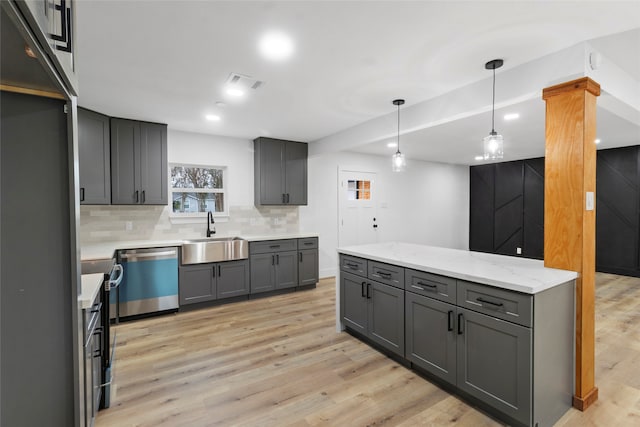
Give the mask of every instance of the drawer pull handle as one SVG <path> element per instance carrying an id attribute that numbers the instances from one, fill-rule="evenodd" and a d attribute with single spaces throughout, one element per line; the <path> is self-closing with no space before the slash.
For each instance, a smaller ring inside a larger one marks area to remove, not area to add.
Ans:
<path id="1" fill-rule="evenodd" d="M 484 303 L 497 307 L 501 307 L 505 304 L 501 303 L 498 303 L 483 299 L 482 297 L 477 297 L 476 300 L 481 303 L 486 304 Z"/>
<path id="2" fill-rule="evenodd" d="M 424 283 L 420 281 L 416 282 L 420 285 L 425 286 L 432 289 L 437 289 L 437 285 L 426 283 Z"/>
<path id="3" fill-rule="evenodd" d="M 348 261 L 345 265 L 350 268 L 353 269 L 358 269 L 358 264 L 350 263 Z"/>
<path id="4" fill-rule="evenodd" d="M 269 246 L 271 249 L 275 249 L 280 248 L 280 245 L 271 245 Z"/>
<path id="5" fill-rule="evenodd" d="M 304 245 L 313 245 L 313 242 L 304 242 Z"/>
<path id="6" fill-rule="evenodd" d="M 453 313 L 454 314 L 453 310 L 449 310 L 448 313 L 448 331 L 453 331 L 454 327 L 453 325 L 454 319 Z"/>
<path id="7" fill-rule="evenodd" d="M 361 284 L 361 295 L 364 299 L 366 297 L 365 290 L 365 286 L 366 282 L 363 281 Z"/>
<path id="8" fill-rule="evenodd" d="M 391 273 L 384 272 L 380 271 L 377 271 L 376 273 L 384 278 L 391 278 Z"/>
<path id="9" fill-rule="evenodd" d="M 463 313 L 459 313 L 458 316 L 458 329 L 457 331 L 458 335 L 462 335 L 464 333 L 464 329 L 463 325 L 464 321 Z"/>
<path id="10" fill-rule="evenodd" d="M 423 291 L 426 290 L 422 287 L 414 285 L 413 285 L 410 287 Z"/>

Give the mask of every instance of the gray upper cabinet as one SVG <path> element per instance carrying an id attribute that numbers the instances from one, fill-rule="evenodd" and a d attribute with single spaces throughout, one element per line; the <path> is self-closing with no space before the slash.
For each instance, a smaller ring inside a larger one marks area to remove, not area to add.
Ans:
<path id="1" fill-rule="evenodd" d="M 86 109 L 78 108 L 78 136 L 79 160 L 80 204 L 111 204 L 110 142 L 110 136 L 109 117 Z"/>
<path id="2" fill-rule="evenodd" d="M 255 205 L 307 205 L 307 163 L 308 147 L 306 143 L 260 137 L 254 140 L 254 155 Z"/>
<path id="3" fill-rule="evenodd" d="M 168 204 L 168 196 L 167 125 L 111 118 L 111 160 L 112 204 L 133 204 L 164 205 Z"/>

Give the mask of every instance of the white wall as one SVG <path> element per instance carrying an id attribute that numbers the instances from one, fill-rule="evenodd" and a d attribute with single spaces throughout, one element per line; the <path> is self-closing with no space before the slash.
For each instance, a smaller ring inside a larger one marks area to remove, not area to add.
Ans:
<path id="1" fill-rule="evenodd" d="M 335 276 L 338 261 L 336 251 L 338 244 L 338 171 L 340 166 L 377 173 L 378 225 L 379 241 L 401 241 L 468 250 L 469 198 L 469 167 L 418 161 L 408 161 L 407 171 L 400 173 L 391 172 L 391 158 L 347 152 L 312 155 L 308 161 L 309 177 L 308 189 L 309 193 L 308 206 L 299 207 L 300 230 L 304 232 L 318 232 L 320 236 L 320 277 Z"/>

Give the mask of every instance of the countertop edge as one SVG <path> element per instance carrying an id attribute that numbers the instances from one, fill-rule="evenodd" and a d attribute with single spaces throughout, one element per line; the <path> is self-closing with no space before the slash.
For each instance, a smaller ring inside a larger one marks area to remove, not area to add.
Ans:
<path id="1" fill-rule="evenodd" d="M 104 281 L 104 274 L 100 273 L 94 273 L 92 274 L 85 274 L 81 276 L 81 293 L 78 297 L 78 300 L 81 304 L 81 309 L 87 309 L 91 307 Z"/>
<path id="2" fill-rule="evenodd" d="M 338 248 L 337 253 L 342 254 L 349 255 L 403 267 L 431 273 L 474 282 L 509 290 L 530 294 L 536 294 L 546 290 L 574 280 L 578 277 L 577 273 L 572 271 L 553 269 L 545 267 L 538 267 L 547 271 L 553 270 L 554 276 L 553 280 L 546 283 L 536 284 L 535 287 L 523 284 L 494 279 L 489 277 L 471 274 L 458 271 L 440 268 L 436 266 L 424 264 L 417 264 L 391 257 L 391 258 L 359 251 L 355 249 L 343 248 Z M 455 251 L 457 250 L 446 248 L 437 248 L 449 251 Z M 463 252 L 473 252 L 459 250 Z M 428 246 L 424 246 L 430 248 L 435 248 Z M 516 258 L 519 260 L 524 258 Z"/>

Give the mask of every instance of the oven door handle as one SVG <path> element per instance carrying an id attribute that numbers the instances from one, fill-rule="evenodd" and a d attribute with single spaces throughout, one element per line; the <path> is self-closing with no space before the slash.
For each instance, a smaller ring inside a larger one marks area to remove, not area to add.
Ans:
<path id="1" fill-rule="evenodd" d="M 109 282 L 109 289 L 116 288 L 119 286 L 123 278 L 123 268 L 121 264 L 114 264 L 112 271 L 112 275 L 116 270 L 118 273 L 118 277 L 115 279 L 110 279 Z"/>

